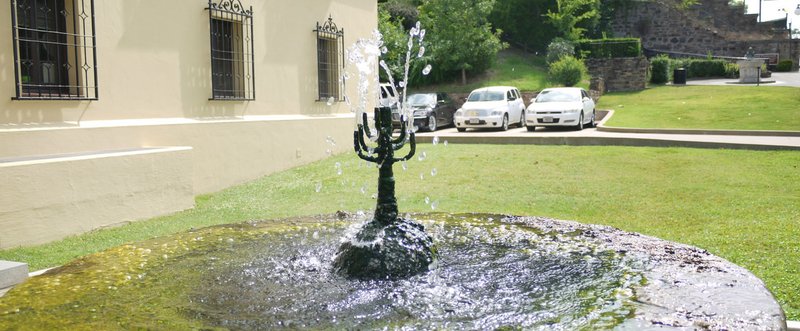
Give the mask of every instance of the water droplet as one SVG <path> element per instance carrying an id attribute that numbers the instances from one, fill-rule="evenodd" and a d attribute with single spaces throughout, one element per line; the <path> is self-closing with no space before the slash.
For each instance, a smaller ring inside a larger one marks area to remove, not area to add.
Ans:
<path id="1" fill-rule="evenodd" d="M 424 46 L 420 46 L 419 51 L 417 55 L 420 58 L 424 56 L 425 52 L 425 50 L 426 50 Z"/>
<path id="2" fill-rule="evenodd" d="M 419 21 L 418 20 L 415 24 L 414 28 L 417 30 L 420 30 L 421 28 L 421 22 Z"/>
<path id="3" fill-rule="evenodd" d="M 408 168 L 407 163 L 404 159 L 404 161 L 402 161 L 401 166 L 402 164 L 402 168 L 405 172 Z"/>
<path id="4" fill-rule="evenodd" d="M 421 180 L 424 180 L 424 173 L 420 173 L 419 177 L 420 177 Z"/>
<path id="5" fill-rule="evenodd" d="M 366 189 L 363 185 L 360 189 L 360 191 L 362 194 L 366 194 Z"/>
<path id="6" fill-rule="evenodd" d="M 330 149 L 326 149 L 326 154 L 330 156 L 331 154 L 332 156 L 332 150 Z"/>
<path id="7" fill-rule="evenodd" d="M 321 182 L 317 182 L 316 186 L 315 187 L 315 192 L 319 193 L 320 192 L 322 188 L 322 184 Z"/>
<path id="8" fill-rule="evenodd" d="M 433 210 L 437 209 L 437 208 L 439 204 L 439 202 L 437 201 L 433 201 L 435 202 L 431 203 L 431 209 Z"/>
<path id="9" fill-rule="evenodd" d="M 332 106 L 335 101 L 335 98 L 333 97 L 329 97 L 327 100 L 327 106 Z"/>
<path id="10" fill-rule="evenodd" d="M 421 42 L 423 40 L 426 34 L 426 30 L 425 29 L 421 29 L 423 30 L 420 30 L 419 37 Z"/>
<path id="11" fill-rule="evenodd" d="M 398 84 L 399 87 L 401 88 L 405 87 L 406 84 L 405 81 L 400 81 Z"/>
<path id="12" fill-rule="evenodd" d="M 344 96 L 344 100 L 347 106 L 351 106 L 351 104 L 350 100 L 348 96 Z M 355 112 L 355 109 L 351 109 L 351 112 Z"/>
<path id="13" fill-rule="evenodd" d="M 337 170 L 337 175 L 341 175 L 343 174 L 343 170 L 340 168 L 338 169 Z"/>
<path id="14" fill-rule="evenodd" d="M 448 146 L 448 142 L 446 139 L 443 144 L 444 144 L 445 147 Z"/>
<path id="15" fill-rule="evenodd" d="M 432 67 L 429 63 L 422 71 L 423 75 L 427 75 L 431 72 L 432 68 Z"/>
<path id="16" fill-rule="evenodd" d="M 422 151 L 424 152 L 422 152 L 418 155 L 418 159 L 419 161 L 423 161 L 425 160 L 427 156 L 426 152 Z"/>
<path id="17" fill-rule="evenodd" d="M 435 145 L 437 145 L 438 144 L 440 139 L 439 138 L 438 136 L 434 136 L 432 140 L 432 144 Z"/>
<path id="18" fill-rule="evenodd" d="M 316 231 L 312 234 L 312 238 L 315 239 L 319 239 L 319 233 Z"/>
<path id="19" fill-rule="evenodd" d="M 436 168 L 433 168 L 431 171 L 431 176 L 436 176 L 437 174 L 438 173 Z"/>
<path id="20" fill-rule="evenodd" d="M 388 48 L 384 46 L 384 47 L 381 48 L 381 53 L 385 54 L 388 53 Z"/>
<path id="21" fill-rule="evenodd" d="M 411 36 L 415 36 L 419 34 L 419 30 L 415 27 L 412 27 L 409 32 L 409 33 Z M 409 44 L 411 41 L 410 39 Z"/>
<path id="22" fill-rule="evenodd" d="M 377 194 L 373 193 L 375 194 L 372 194 L 372 199 L 377 199 Z"/>
<path id="23" fill-rule="evenodd" d="M 424 199 L 425 204 L 430 204 L 430 198 L 426 196 Z"/>

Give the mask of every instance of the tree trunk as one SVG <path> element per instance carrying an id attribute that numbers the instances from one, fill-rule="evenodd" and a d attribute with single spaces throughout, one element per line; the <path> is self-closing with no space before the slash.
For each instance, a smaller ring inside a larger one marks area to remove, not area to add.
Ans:
<path id="1" fill-rule="evenodd" d="M 462 85 L 466 85 L 467 83 L 466 76 L 466 72 L 465 68 L 462 68 L 461 72 L 462 80 Z"/>

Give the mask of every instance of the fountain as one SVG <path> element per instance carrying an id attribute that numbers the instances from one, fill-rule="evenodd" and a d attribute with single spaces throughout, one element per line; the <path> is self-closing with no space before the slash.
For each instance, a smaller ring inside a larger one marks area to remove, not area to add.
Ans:
<path id="1" fill-rule="evenodd" d="M 554 330 L 599 329 L 710 329 L 785 330 L 783 311 L 760 280 L 744 269 L 697 248 L 606 227 L 543 218 L 480 214 L 417 214 L 399 219 L 391 165 L 413 157 L 415 150 L 414 134 L 407 122 L 398 137 L 392 138 L 390 112 L 380 106 L 375 112 L 376 132 L 370 128 L 368 118 L 357 110 L 354 149 L 360 158 L 379 165 L 378 200 L 374 215 L 340 212 L 334 215 L 245 222 L 199 229 L 117 247 L 78 259 L 17 286 L 0 299 L 0 329 L 219 329 L 252 330 L 283 328 L 302 329 L 484 329 L 496 330 L 527 329 Z M 408 143 L 411 150 L 401 159 L 393 155 Z M 374 140 L 378 147 L 370 149 L 367 140 Z M 363 79 L 358 90 L 368 89 Z"/>

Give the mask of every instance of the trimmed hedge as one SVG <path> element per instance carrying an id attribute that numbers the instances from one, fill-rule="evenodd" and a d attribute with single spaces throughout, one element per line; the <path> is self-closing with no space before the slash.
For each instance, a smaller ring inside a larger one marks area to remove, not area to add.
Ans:
<path id="1" fill-rule="evenodd" d="M 717 77 L 734 78 L 738 77 L 738 67 L 736 64 L 730 63 L 724 60 L 704 59 L 674 59 L 670 61 L 670 71 L 676 68 L 686 68 L 687 78 L 704 78 Z"/>
<path id="2" fill-rule="evenodd" d="M 775 70 L 777 72 L 788 72 L 792 70 L 793 62 L 792 60 L 782 60 L 776 65 Z"/>
<path id="3" fill-rule="evenodd" d="M 639 38 L 607 38 L 603 39 L 581 40 L 577 42 L 576 49 L 576 53 L 585 58 L 608 58 L 631 57 L 637 57 L 642 55 L 641 42 Z"/>
<path id="4" fill-rule="evenodd" d="M 670 58 L 666 55 L 662 54 L 651 59 L 651 73 L 650 82 L 656 84 L 662 84 L 667 83 L 670 79 Z"/>

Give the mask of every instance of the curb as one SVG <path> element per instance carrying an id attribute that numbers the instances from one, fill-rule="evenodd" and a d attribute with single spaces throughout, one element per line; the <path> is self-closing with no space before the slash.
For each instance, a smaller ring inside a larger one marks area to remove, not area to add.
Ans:
<path id="1" fill-rule="evenodd" d="M 800 137 L 800 131 L 782 131 L 760 130 L 727 130 L 705 129 L 676 129 L 670 128 L 666 129 L 644 128 L 611 127 L 605 125 L 605 122 L 613 116 L 614 110 L 601 110 L 597 113 L 606 113 L 602 117 L 603 119 L 597 125 L 597 131 L 621 133 L 643 133 L 666 134 L 682 134 L 705 135 L 725 135 L 748 136 L 773 136 Z"/>
<path id="2" fill-rule="evenodd" d="M 788 321 L 788 320 L 786 321 L 787 327 L 787 331 L 800 331 L 800 321 Z"/>

